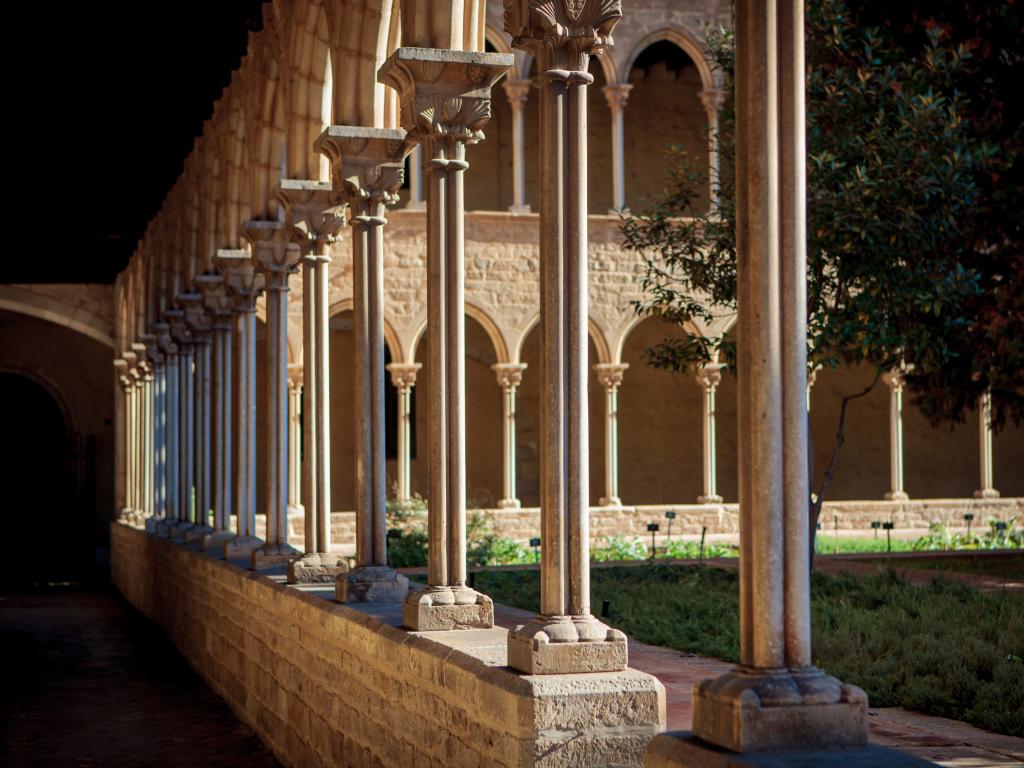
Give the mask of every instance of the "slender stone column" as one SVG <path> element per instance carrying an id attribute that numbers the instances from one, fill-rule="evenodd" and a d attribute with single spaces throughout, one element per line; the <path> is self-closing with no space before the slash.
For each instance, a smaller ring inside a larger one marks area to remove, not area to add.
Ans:
<path id="1" fill-rule="evenodd" d="M 243 235 L 251 243 L 256 266 L 265 275 L 267 320 L 266 330 L 267 405 L 266 458 L 266 487 L 265 491 L 267 524 L 266 542 L 252 553 L 250 563 L 252 570 L 286 563 L 300 554 L 288 542 L 287 508 L 289 495 L 288 482 L 289 453 L 288 410 L 288 277 L 297 269 L 301 256 L 300 248 L 289 241 L 284 226 L 277 221 L 248 221 L 243 228 Z"/>
<path id="2" fill-rule="evenodd" d="M 903 457 L 903 425 L 902 421 L 904 374 L 900 368 L 895 368 L 883 375 L 883 380 L 890 391 L 890 490 L 883 495 L 886 500 L 907 500 L 909 497 L 904 488 Z"/>
<path id="3" fill-rule="evenodd" d="M 195 369 L 194 374 L 193 452 L 194 492 L 194 528 L 187 533 L 186 540 L 204 539 L 215 532 L 210 523 L 210 513 L 212 502 L 211 410 L 212 406 L 211 369 L 212 318 L 207 314 L 202 293 L 195 291 L 180 296 L 186 315 L 186 321 L 193 339 Z"/>
<path id="4" fill-rule="evenodd" d="M 134 453 L 133 500 L 132 511 L 129 521 L 134 525 L 139 526 L 147 515 L 146 502 L 146 463 L 147 457 L 145 448 L 146 430 L 145 416 L 146 382 L 149 372 L 145 345 L 139 342 L 133 342 L 130 347 L 135 354 L 135 365 L 131 373 L 134 385 L 132 396 L 134 425 L 133 426 Z"/>
<path id="5" fill-rule="evenodd" d="M 530 207 L 526 202 L 525 180 L 526 176 L 525 159 L 525 107 L 531 85 L 529 80 L 506 78 L 502 84 L 512 112 L 513 162 L 513 203 L 508 209 L 514 213 L 530 213 Z"/>
<path id="6" fill-rule="evenodd" d="M 618 486 L 618 394 L 625 371 L 629 366 L 623 363 L 613 364 L 595 364 L 594 369 L 598 380 L 605 390 L 605 494 L 598 503 L 603 507 L 622 507 L 622 502 Z"/>
<path id="7" fill-rule="evenodd" d="M 423 166 L 422 148 L 416 145 L 408 156 L 409 170 L 409 199 L 405 207 L 409 210 L 425 210 L 426 206 L 423 191 L 423 176 L 422 172 Z"/>
<path id="8" fill-rule="evenodd" d="M 516 404 L 517 390 L 522 380 L 523 373 L 528 366 L 524 363 L 497 363 L 491 366 L 496 375 L 497 381 L 503 392 L 503 497 L 497 502 L 498 508 L 519 508 L 521 505 L 516 493 Z"/>
<path id="9" fill-rule="evenodd" d="M 165 363 L 164 377 L 163 428 L 164 437 L 163 441 L 165 468 L 164 476 L 165 498 L 165 515 L 156 527 L 158 535 L 170 537 L 172 527 L 179 522 L 179 459 L 178 455 L 179 435 L 179 357 L 177 348 L 171 336 L 169 322 L 160 322 L 153 325 Z"/>
<path id="10" fill-rule="evenodd" d="M 993 474 L 993 438 L 991 418 L 991 392 L 986 392 L 978 398 L 979 426 L 979 452 L 980 488 L 974 493 L 974 497 L 980 499 L 988 499 L 999 498 L 1000 492 L 994 487 Z"/>
<path id="11" fill-rule="evenodd" d="M 725 94 L 722 90 L 706 90 L 699 93 L 700 98 L 707 114 L 709 135 L 708 140 L 709 180 L 709 203 L 712 208 L 716 208 L 719 200 L 720 179 L 719 130 L 719 115 L 724 104 Z"/>
<path id="12" fill-rule="evenodd" d="M 113 361 L 121 387 L 123 406 L 123 430 L 122 434 L 124 457 L 123 476 L 124 504 L 119 513 L 119 519 L 126 521 L 130 519 L 132 512 L 132 485 L 134 456 L 133 449 L 133 419 L 132 396 L 134 389 L 133 379 L 130 374 L 129 361 L 122 357 Z"/>
<path id="13" fill-rule="evenodd" d="M 697 498 L 698 504 L 720 504 L 724 500 L 717 492 L 716 450 L 716 390 L 721 381 L 722 364 L 712 363 L 702 367 L 697 373 L 697 382 L 701 385 L 703 406 L 702 413 L 703 479 L 703 494 Z"/>
<path id="14" fill-rule="evenodd" d="M 224 543 L 223 552 L 225 559 L 249 558 L 263 543 L 255 534 L 256 494 L 256 338 L 256 302 L 264 284 L 263 275 L 256 270 L 252 257 L 245 250 L 220 250 L 217 254 L 218 267 L 230 292 L 236 317 L 237 366 L 234 379 L 236 387 L 233 400 L 237 409 L 237 414 L 232 451 L 234 461 L 232 472 L 234 481 L 233 506 L 237 519 L 237 535 Z"/>
<path id="15" fill-rule="evenodd" d="M 233 428 L 232 405 L 234 398 L 232 385 L 233 357 L 234 302 L 225 285 L 223 275 L 204 272 L 195 279 L 197 289 L 202 293 L 204 304 L 211 317 L 212 339 L 212 358 L 210 412 L 211 425 L 210 498 L 213 511 L 213 531 L 203 537 L 203 547 L 208 551 L 222 552 L 224 544 L 236 535 L 231 531 L 232 499 L 232 432 Z"/>
<path id="16" fill-rule="evenodd" d="M 412 426 L 411 416 L 412 390 L 415 385 L 418 372 L 423 365 L 416 363 L 406 364 L 400 363 L 392 363 L 385 366 L 391 375 L 392 383 L 398 392 L 397 413 L 397 481 L 396 502 L 407 503 L 412 499 L 411 476 Z"/>
<path id="17" fill-rule="evenodd" d="M 178 352 L 177 420 L 177 463 L 178 467 L 177 512 L 178 522 L 171 528 L 171 539 L 184 541 L 189 530 L 194 526 L 193 514 L 194 466 L 194 348 L 193 340 L 186 324 L 184 311 L 179 308 L 168 309 L 164 314 L 170 325 L 170 332 Z"/>
<path id="18" fill-rule="evenodd" d="M 404 47 L 396 50 L 381 69 L 377 79 L 397 90 L 401 105 L 401 120 L 411 139 L 423 146 L 427 179 L 427 329 L 430 360 L 429 373 L 430 432 L 429 437 L 428 566 L 427 589 L 409 595 L 403 611 L 405 625 L 420 631 L 494 626 L 492 600 L 466 585 L 464 257 L 464 201 L 465 147 L 483 139 L 482 127 L 489 121 L 491 88 L 514 63 L 513 55 Z"/>
<path id="19" fill-rule="evenodd" d="M 340 126 L 331 126 L 313 145 L 331 160 L 335 192 L 348 203 L 352 236 L 355 401 L 354 412 L 359 415 L 355 425 L 356 463 L 356 568 L 336 579 L 336 598 L 341 602 L 395 602 L 403 600 L 408 590 L 408 580 L 388 567 L 386 532 L 386 480 L 384 384 L 384 232 L 386 206 L 395 203 L 404 172 L 403 161 L 411 148 L 403 131 Z"/>
<path id="20" fill-rule="evenodd" d="M 163 401 L 164 358 L 159 347 L 157 336 L 155 332 L 139 336 L 146 347 L 146 356 L 149 362 L 149 379 L 147 386 L 146 404 L 148 425 L 146 442 L 147 460 L 150 475 L 147 490 L 147 496 L 149 515 L 145 523 L 147 531 L 151 533 L 155 532 L 158 522 L 165 517 L 164 476 L 165 471 L 161 413 Z"/>
<path id="21" fill-rule="evenodd" d="M 611 114 L 612 149 L 613 207 L 613 213 L 627 208 L 625 194 L 624 123 L 624 111 L 632 85 L 626 84 L 608 84 L 603 89 Z"/>
<path id="22" fill-rule="evenodd" d="M 740 666 L 715 679 L 700 681 L 693 691 L 693 732 L 699 740 L 733 751 L 864 746 L 867 735 L 867 701 L 863 692 L 815 669 L 811 657 L 808 554 L 808 451 L 806 403 L 806 256 L 803 23 L 803 0 L 738 0 L 735 7 L 737 125 L 737 301 L 739 318 L 738 413 L 740 540 Z M 706 765 L 705 761 L 689 758 L 684 764 Z M 729 764 L 718 752 L 712 761 Z M 699 741 L 687 746 L 700 752 Z"/>
<path id="23" fill-rule="evenodd" d="M 301 366 L 289 367 L 288 383 L 289 445 L 289 490 L 288 505 L 289 515 L 305 515 L 301 501 L 302 479 L 302 451 L 301 432 L 303 371 Z"/>
<path id="24" fill-rule="evenodd" d="M 541 420 L 541 532 L 542 544 L 540 616 L 508 635 L 509 666 L 530 674 L 614 671 L 625 669 L 627 658 L 625 634 L 601 624 L 590 612 L 589 559 L 588 309 L 587 184 L 587 87 L 594 79 L 587 73 L 590 55 L 611 46 L 611 30 L 622 16 L 619 0 L 552 4 L 540 13 L 531 0 L 509 0 L 505 5 L 505 28 L 512 36 L 514 46 L 534 55 L 537 63 L 540 112 L 540 192 Z"/>
<path id="25" fill-rule="evenodd" d="M 142 527 L 147 526 L 147 520 L 154 518 L 154 473 L 153 428 L 153 407 L 154 371 L 152 360 L 148 359 L 144 371 L 141 408 L 142 438 L 141 452 L 143 460 L 142 485 L 143 497 L 143 516 L 136 521 Z"/>
<path id="26" fill-rule="evenodd" d="M 301 394 L 305 466 L 301 487 L 304 512 L 304 555 L 288 563 L 288 583 L 332 582 L 348 568 L 341 555 L 331 553 L 330 436 L 329 291 L 330 246 L 337 241 L 344 222 L 344 206 L 336 199 L 330 183 L 299 180 L 281 180 L 277 197 L 285 208 L 290 237 L 298 246 L 302 255 L 303 289 L 303 365 Z"/>

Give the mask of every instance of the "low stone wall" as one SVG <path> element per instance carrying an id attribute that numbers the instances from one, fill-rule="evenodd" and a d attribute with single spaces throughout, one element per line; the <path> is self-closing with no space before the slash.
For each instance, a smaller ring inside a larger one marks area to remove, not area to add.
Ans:
<path id="1" fill-rule="evenodd" d="M 924 530 L 937 521 L 951 527 L 964 526 L 963 515 L 969 512 L 975 515 L 973 527 L 977 532 L 985 529 L 990 518 L 1005 520 L 1015 516 L 1024 520 L 1024 498 L 999 499 L 935 499 L 900 501 L 846 501 L 826 502 L 821 515 L 822 528 L 829 534 L 837 527 L 840 531 L 868 530 L 872 521 L 893 522 L 897 530 Z M 709 534 L 738 534 L 738 505 L 665 504 L 616 508 L 592 508 L 590 530 L 592 547 L 603 546 L 606 537 L 649 538 L 646 528 L 647 522 L 660 522 L 662 535 L 667 533 L 666 511 L 674 510 L 678 516 L 672 523 L 672 535 L 699 536 L 704 526 Z M 489 516 L 493 520 L 495 535 L 527 544 L 530 538 L 540 535 L 540 508 L 472 510 Z M 332 514 L 332 542 L 343 547 L 355 547 L 355 512 L 336 512 Z M 291 514 L 289 523 L 292 541 L 303 541 L 303 515 Z M 258 535 L 262 535 L 264 523 L 262 516 L 257 516 Z"/>
<path id="2" fill-rule="evenodd" d="M 426 633 L 406 632 L 374 614 L 374 605 L 361 610 L 331 602 L 320 595 L 285 586 L 270 578 L 115 522 L 111 527 L 111 571 L 114 584 L 132 604 L 167 633 L 191 664 L 287 766 L 520 766 L 640 766 L 645 745 L 665 727 L 665 691 L 657 679 L 634 670 L 611 674 L 522 676 L 505 667 L 505 629 Z"/>

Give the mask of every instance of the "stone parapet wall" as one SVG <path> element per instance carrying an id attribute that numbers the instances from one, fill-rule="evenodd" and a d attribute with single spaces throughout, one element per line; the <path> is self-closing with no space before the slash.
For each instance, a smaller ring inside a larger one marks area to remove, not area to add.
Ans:
<path id="1" fill-rule="evenodd" d="M 1013 517 L 1024 520 L 1024 498 L 1002 499 L 938 499 L 899 501 L 848 501 L 826 502 L 821 515 L 822 528 L 826 531 L 870 530 L 872 521 L 893 522 L 896 529 L 924 530 L 934 522 L 957 528 L 964 525 L 963 514 L 975 514 L 973 526 L 977 532 L 986 528 L 988 519 L 1008 520 Z M 662 535 L 667 533 L 666 511 L 673 510 L 678 515 L 672 523 L 672 535 L 699 536 L 705 526 L 708 534 L 738 534 L 738 504 L 709 505 L 667 504 L 613 508 L 594 507 L 591 512 L 590 531 L 592 546 L 601 546 L 605 540 L 620 535 L 627 538 L 650 536 L 645 528 L 649 522 L 660 522 Z M 495 535 L 525 544 L 533 537 L 540 535 L 540 508 L 470 510 L 491 517 Z M 332 516 L 332 542 L 341 547 L 355 547 L 355 512 L 334 512 Z M 292 514 L 288 520 L 292 542 L 303 542 L 303 516 Z M 262 536 L 266 526 L 263 516 L 257 516 L 257 534 Z"/>
<path id="2" fill-rule="evenodd" d="M 525 676 L 505 668 L 506 631 L 501 628 L 426 634 L 408 632 L 360 610 L 338 604 L 116 522 L 111 527 L 111 572 L 113 583 L 134 606 L 166 632 L 189 662 L 287 766 L 517 766 L 640 765 L 646 743 L 665 726 L 665 692 L 657 679 L 634 670 L 610 674 Z"/>

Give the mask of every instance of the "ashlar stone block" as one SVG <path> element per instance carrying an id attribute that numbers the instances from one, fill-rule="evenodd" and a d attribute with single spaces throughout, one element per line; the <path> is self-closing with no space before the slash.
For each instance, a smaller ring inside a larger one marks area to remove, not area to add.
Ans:
<path id="1" fill-rule="evenodd" d="M 291 584 L 300 583 L 334 583 L 338 577 L 348 573 L 348 565 L 344 558 L 340 555 L 328 553 L 307 553 L 300 557 L 289 560 L 287 568 L 287 582 Z"/>
<path id="2" fill-rule="evenodd" d="M 335 582 L 337 601 L 343 603 L 381 603 L 402 602 L 409 593 L 409 579 L 388 567 L 374 566 L 367 566 L 354 569 L 339 576 Z"/>

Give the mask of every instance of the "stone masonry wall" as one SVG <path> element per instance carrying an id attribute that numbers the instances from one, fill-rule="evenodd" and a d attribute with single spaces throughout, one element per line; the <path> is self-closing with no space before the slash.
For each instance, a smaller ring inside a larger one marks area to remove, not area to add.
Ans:
<path id="1" fill-rule="evenodd" d="M 166 632 L 194 667 L 286 765 L 307 768 L 318 766 L 517 766 L 640 765 L 643 748 L 665 725 L 665 690 L 653 677 L 636 671 L 580 676 L 520 676 L 504 667 L 505 629 L 434 633 L 437 640 L 391 626 L 362 612 L 283 585 L 268 578 L 115 522 L 111 527 L 113 582 L 131 603 Z M 467 649 L 482 637 L 489 643 L 485 654 Z"/>

